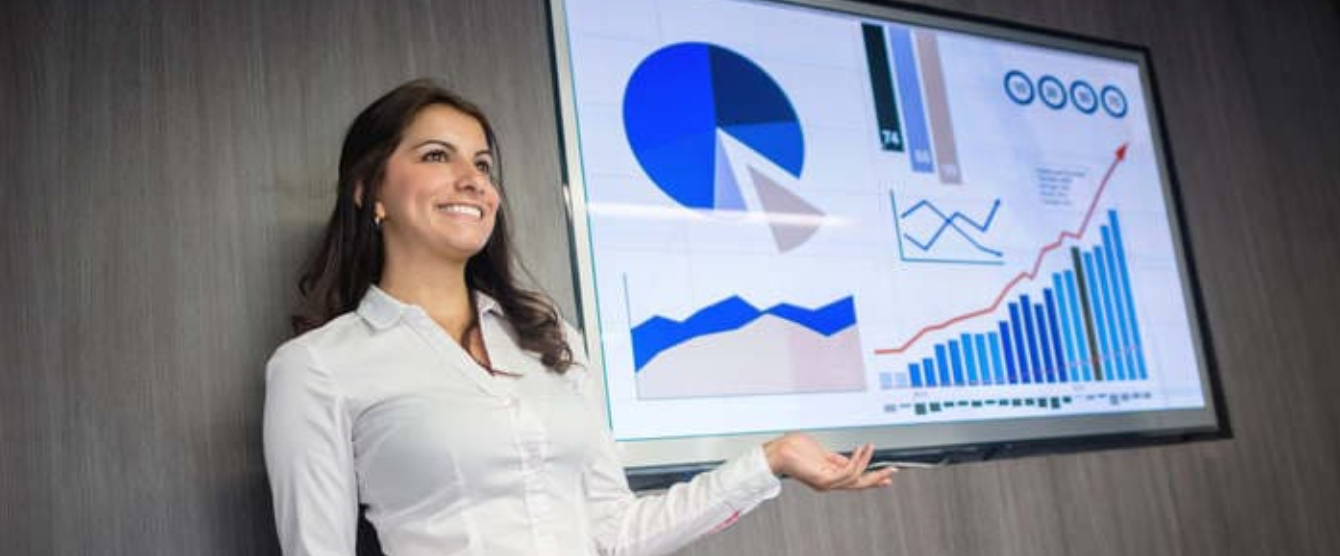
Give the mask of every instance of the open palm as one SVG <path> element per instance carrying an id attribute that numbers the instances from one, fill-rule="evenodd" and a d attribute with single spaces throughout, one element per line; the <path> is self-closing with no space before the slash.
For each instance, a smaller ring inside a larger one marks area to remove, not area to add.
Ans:
<path id="1" fill-rule="evenodd" d="M 764 449 L 773 472 L 791 477 L 818 491 L 841 490 L 854 490 L 891 485 L 891 475 L 897 471 L 892 467 L 866 472 L 874 451 L 873 445 L 866 444 L 857 448 L 848 456 L 830 451 L 808 434 L 800 433 L 790 433 L 765 443 Z"/>

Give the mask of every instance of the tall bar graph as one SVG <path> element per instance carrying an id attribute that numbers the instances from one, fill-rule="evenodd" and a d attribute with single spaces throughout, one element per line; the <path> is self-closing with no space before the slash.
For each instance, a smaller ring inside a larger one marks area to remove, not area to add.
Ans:
<path id="1" fill-rule="evenodd" d="M 917 362 L 907 364 L 907 384 L 912 388 L 956 388 L 972 386 L 1132 381 L 1148 379 L 1118 216 L 1115 210 L 1107 211 L 1107 222 L 1099 227 L 1100 243 L 1087 249 L 1070 247 L 1069 266 L 1041 280 L 1042 290 L 1019 294 L 1008 303 L 1006 312 L 997 322 L 980 330 L 959 330 L 958 336 L 931 345 Z"/>
<path id="2" fill-rule="evenodd" d="M 892 51 L 894 78 L 898 96 L 902 98 L 902 106 L 904 117 L 904 139 L 911 163 L 912 171 L 918 173 L 934 173 L 934 161 L 932 157 L 930 138 L 926 117 L 926 109 L 921 90 L 921 84 L 919 79 L 911 29 L 900 25 L 891 25 L 887 27 L 889 47 Z"/>
<path id="3" fill-rule="evenodd" d="M 918 29 L 914 33 L 918 61 L 922 71 L 922 82 L 925 93 L 926 108 L 932 131 L 932 142 L 941 184 L 958 184 L 962 183 L 951 117 L 936 32 L 925 29 Z"/>
<path id="4" fill-rule="evenodd" d="M 883 26 L 869 23 L 862 25 L 863 37 L 867 55 L 867 62 L 879 131 L 878 139 L 883 150 L 899 152 L 904 151 L 904 141 L 898 114 L 899 111 L 895 94 L 887 44 Z"/>

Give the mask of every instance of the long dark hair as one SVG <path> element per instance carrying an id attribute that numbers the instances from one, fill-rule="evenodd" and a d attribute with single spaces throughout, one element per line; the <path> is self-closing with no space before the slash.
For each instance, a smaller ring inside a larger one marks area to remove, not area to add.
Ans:
<path id="1" fill-rule="evenodd" d="M 332 318 L 355 309 L 370 286 L 380 281 L 384 260 L 384 245 L 374 220 L 374 201 L 384 179 L 387 160 L 398 146 L 404 132 L 423 109 L 435 105 L 446 105 L 472 117 L 482 126 L 498 170 L 495 180 L 501 198 L 506 197 L 501 181 L 501 155 L 495 134 L 486 116 L 474 104 L 430 80 L 420 79 L 401 84 L 372 103 L 357 116 L 346 133 L 339 163 L 336 203 L 320 244 L 307 263 L 298 284 L 303 299 L 300 310 L 291 319 L 296 334 L 324 325 Z M 520 347 L 539 355 L 545 367 L 564 373 L 573 361 L 557 312 L 544 296 L 518 286 L 511 251 L 506 202 L 497 213 L 494 230 L 482 250 L 466 262 L 466 285 L 496 299 L 516 333 Z"/>

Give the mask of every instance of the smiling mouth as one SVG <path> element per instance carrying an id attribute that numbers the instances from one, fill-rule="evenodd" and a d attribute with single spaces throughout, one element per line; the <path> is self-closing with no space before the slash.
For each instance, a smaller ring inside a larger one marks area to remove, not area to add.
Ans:
<path id="1" fill-rule="evenodd" d="M 482 219 L 483 215 L 483 210 L 479 207 L 471 205 L 461 204 L 449 204 L 441 204 L 436 206 L 437 210 L 450 213 L 466 215 L 471 216 L 477 219 Z"/>

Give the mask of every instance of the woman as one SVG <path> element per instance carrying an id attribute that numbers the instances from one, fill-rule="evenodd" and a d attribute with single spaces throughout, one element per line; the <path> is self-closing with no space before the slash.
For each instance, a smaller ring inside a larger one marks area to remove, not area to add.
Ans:
<path id="1" fill-rule="evenodd" d="M 341 155 L 336 205 L 321 245 L 299 281 L 307 305 L 294 322 L 301 335 L 279 347 L 268 364 L 264 426 L 265 452 L 280 539 L 286 555 L 354 555 L 360 503 L 387 554 L 665 554 L 726 525 L 780 490 L 777 474 L 789 475 L 817 489 L 856 489 L 888 484 L 892 469 L 865 473 L 872 449 L 866 445 L 847 457 L 826 451 L 808 436 L 793 433 L 773 440 L 658 496 L 635 498 L 628 488 L 610 437 L 599 420 L 581 340 L 543 298 L 516 285 L 502 193 L 498 183 L 498 145 L 487 119 L 475 106 L 427 80 L 402 85 L 368 106 L 349 127 Z"/>

